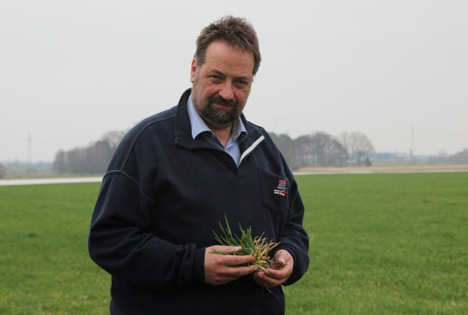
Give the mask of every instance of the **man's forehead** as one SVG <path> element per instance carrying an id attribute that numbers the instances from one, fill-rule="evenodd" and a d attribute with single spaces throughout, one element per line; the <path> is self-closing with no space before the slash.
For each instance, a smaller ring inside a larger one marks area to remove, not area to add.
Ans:
<path id="1" fill-rule="evenodd" d="M 228 42 L 221 40 L 217 40 L 219 41 L 214 41 L 207 46 L 206 52 L 207 54 L 210 50 L 212 51 L 218 49 L 230 50 L 240 54 L 243 54 L 251 56 L 254 60 L 254 56 L 252 52 L 238 45 L 235 45 Z"/>
<path id="2" fill-rule="evenodd" d="M 206 71 L 218 71 L 222 73 L 228 71 L 237 73 L 237 76 L 243 76 L 247 78 L 251 78 L 253 74 L 254 61 L 254 57 L 251 52 L 238 48 L 233 47 L 223 42 L 212 42 L 209 46 L 206 52 L 205 61 L 202 67 L 206 66 Z"/>

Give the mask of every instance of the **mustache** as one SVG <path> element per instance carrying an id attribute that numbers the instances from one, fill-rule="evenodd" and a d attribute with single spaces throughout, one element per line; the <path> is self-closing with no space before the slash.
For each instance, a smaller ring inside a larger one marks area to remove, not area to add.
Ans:
<path id="1" fill-rule="evenodd" d="M 222 96 L 216 95 L 214 96 L 212 96 L 209 100 L 210 103 L 216 103 L 227 106 L 232 107 L 236 107 L 238 106 L 238 102 L 234 100 L 226 100 L 221 97 Z"/>

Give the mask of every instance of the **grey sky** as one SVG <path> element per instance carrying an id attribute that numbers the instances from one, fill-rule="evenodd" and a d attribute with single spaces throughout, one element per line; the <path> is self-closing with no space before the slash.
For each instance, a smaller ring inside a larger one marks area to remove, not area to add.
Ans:
<path id="1" fill-rule="evenodd" d="M 321 130 L 337 137 L 342 132 L 361 131 L 370 138 L 377 151 L 408 152 L 411 145 L 411 126 L 414 126 L 415 154 L 438 154 L 441 149 L 451 154 L 468 147 L 468 18 L 468 1 L 445 0 L 391 1 L 362 0 L 350 1 L 187 1 L 118 1 L 0 0 L 0 161 L 28 159 L 28 132 L 32 133 L 33 161 L 53 160 L 57 151 L 87 145 L 108 131 L 127 129 L 142 119 L 176 104 L 182 92 L 190 86 L 189 73 L 197 35 L 204 26 L 226 14 L 246 17 L 258 31 L 263 59 L 244 113 L 249 120 L 277 133 L 288 133 L 291 138 Z"/>

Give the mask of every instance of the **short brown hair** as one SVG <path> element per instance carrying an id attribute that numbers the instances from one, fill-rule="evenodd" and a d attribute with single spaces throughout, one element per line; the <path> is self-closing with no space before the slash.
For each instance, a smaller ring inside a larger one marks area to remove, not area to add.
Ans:
<path id="1" fill-rule="evenodd" d="M 229 16 L 225 16 L 206 27 L 202 30 L 196 42 L 197 48 L 194 56 L 197 60 L 197 64 L 200 66 L 204 64 L 205 60 L 206 50 L 211 43 L 217 41 L 221 41 L 234 48 L 253 53 L 254 59 L 253 75 L 257 74 L 261 59 L 257 35 L 253 27 L 246 19 Z"/>

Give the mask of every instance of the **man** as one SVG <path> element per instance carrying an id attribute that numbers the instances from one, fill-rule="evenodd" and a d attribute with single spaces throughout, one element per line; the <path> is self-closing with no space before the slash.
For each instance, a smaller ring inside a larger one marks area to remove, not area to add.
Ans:
<path id="1" fill-rule="evenodd" d="M 183 94 L 177 106 L 148 118 L 132 129 L 124 138 L 113 156 L 103 181 L 92 219 L 89 240 L 89 251 L 93 260 L 112 275 L 110 310 L 112 314 L 285 314 L 285 304 L 281 285 L 289 285 L 299 280 L 308 268 L 308 237 L 302 226 L 304 208 L 293 176 L 285 161 L 265 130 L 248 122 L 242 114 L 261 58 L 255 31 L 244 19 L 226 17 L 203 29 L 197 41 L 197 50 L 191 66 L 191 81 L 194 86 Z M 253 257 L 214 254 L 213 249 L 230 253 L 239 248 L 216 245 L 212 230 L 219 232 L 219 222 L 223 222 L 226 215 L 234 232 L 239 234 L 238 224 L 252 228 L 252 234 L 280 243 L 271 254 L 276 262 L 273 268 L 261 271 L 251 264 Z"/>

